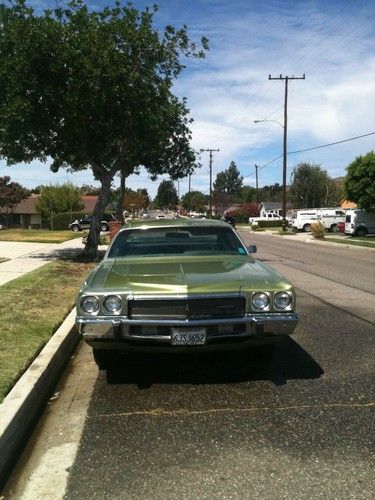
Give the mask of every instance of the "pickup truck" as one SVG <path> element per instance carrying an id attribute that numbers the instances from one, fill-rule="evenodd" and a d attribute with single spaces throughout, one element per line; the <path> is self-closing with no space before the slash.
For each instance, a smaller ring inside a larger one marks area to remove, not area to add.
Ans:
<path id="1" fill-rule="evenodd" d="M 251 225 L 255 225 L 259 223 L 257 222 L 264 221 L 281 221 L 282 219 L 283 218 L 279 215 L 274 213 L 269 213 L 264 216 L 256 217 L 249 217 L 249 224 Z"/>

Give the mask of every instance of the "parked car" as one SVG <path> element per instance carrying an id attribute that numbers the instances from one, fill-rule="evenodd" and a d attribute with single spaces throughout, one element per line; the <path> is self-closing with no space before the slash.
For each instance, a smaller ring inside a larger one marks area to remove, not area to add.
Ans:
<path id="1" fill-rule="evenodd" d="M 72 231 L 76 232 L 91 228 L 90 227 L 92 217 L 86 214 L 83 218 L 79 219 L 77 219 L 70 224 L 69 223 L 69 227 Z M 104 231 L 109 231 L 109 222 L 114 219 L 114 215 L 112 214 L 103 214 L 103 215 L 102 219 L 100 223 L 100 227 L 101 231 L 106 232 Z"/>
<path id="2" fill-rule="evenodd" d="M 222 216 L 222 221 L 226 222 L 230 224 L 235 228 L 236 227 L 235 220 L 234 216 L 224 213 L 223 218 Z"/>
<path id="3" fill-rule="evenodd" d="M 167 224 L 156 221 L 135 221 L 122 228 L 111 243 L 103 259 L 84 282 L 77 296 L 77 324 L 84 340 L 93 348 L 94 358 L 100 369 L 108 369 L 117 358 L 136 351 L 194 352 L 223 349 L 242 349 L 261 345 L 270 347 L 293 332 L 298 322 L 295 291 L 291 284 L 276 271 L 254 258 L 255 246 L 246 247 L 232 227 L 222 221 L 210 220 L 194 220 L 180 218 Z"/>

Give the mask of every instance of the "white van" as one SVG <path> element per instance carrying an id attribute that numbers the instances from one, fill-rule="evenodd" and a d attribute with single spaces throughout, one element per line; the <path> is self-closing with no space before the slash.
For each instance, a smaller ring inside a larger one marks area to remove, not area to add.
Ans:
<path id="1" fill-rule="evenodd" d="M 371 213 L 361 209 L 351 209 L 346 211 L 345 226 L 345 234 L 355 236 L 363 237 L 369 234 L 375 234 L 375 213 Z"/>
<path id="2" fill-rule="evenodd" d="M 298 230 L 302 230 L 306 232 L 310 231 L 312 223 L 321 222 L 328 231 L 335 231 L 339 222 L 345 222 L 345 212 L 340 208 L 333 208 L 305 209 L 295 211 L 292 215 L 292 228 Z"/>

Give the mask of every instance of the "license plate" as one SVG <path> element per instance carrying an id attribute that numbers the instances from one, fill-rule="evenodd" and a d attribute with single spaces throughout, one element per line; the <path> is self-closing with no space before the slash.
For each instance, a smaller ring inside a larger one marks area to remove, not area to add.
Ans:
<path id="1" fill-rule="evenodd" d="M 206 343 L 206 328 L 172 328 L 171 343 L 173 345 L 201 345 Z"/>

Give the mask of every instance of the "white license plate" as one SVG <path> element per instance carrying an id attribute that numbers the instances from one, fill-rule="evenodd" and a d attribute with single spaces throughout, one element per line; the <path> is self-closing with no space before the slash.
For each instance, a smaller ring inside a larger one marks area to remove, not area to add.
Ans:
<path id="1" fill-rule="evenodd" d="M 171 343 L 173 345 L 201 345 L 206 343 L 206 328 L 172 328 Z"/>

